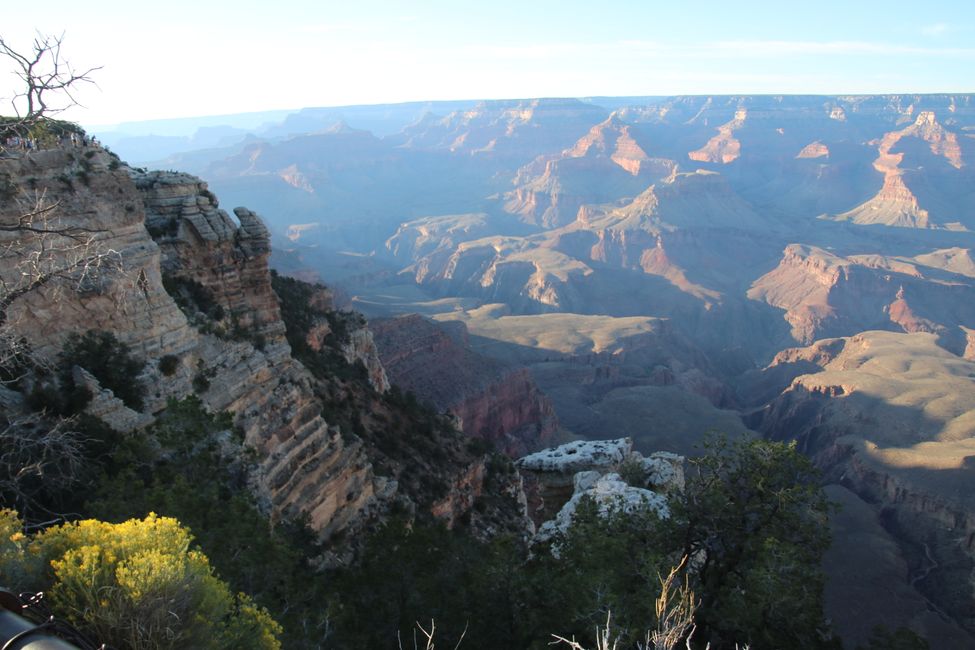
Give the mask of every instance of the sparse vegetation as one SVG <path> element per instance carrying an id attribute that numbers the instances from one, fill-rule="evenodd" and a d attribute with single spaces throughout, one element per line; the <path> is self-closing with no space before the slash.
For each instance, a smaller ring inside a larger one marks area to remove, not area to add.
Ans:
<path id="1" fill-rule="evenodd" d="M 216 370 L 212 368 L 207 368 L 204 361 L 200 359 L 197 364 L 197 371 L 193 378 L 192 383 L 194 390 L 197 394 L 205 393 L 210 387 L 210 379 L 216 375 Z"/>
<path id="2" fill-rule="evenodd" d="M 161 373 L 166 376 L 172 376 L 178 368 L 179 364 L 179 359 L 176 355 L 168 354 L 159 359 L 158 366 Z"/>
<path id="3" fill-rule="evenodd" d="M 110 332 L 90 330 L 82 335 L 72 334 L 67 338 L 60 359 L 62 385 L 72 387 L 71 369 L 75 366 L 80 366 L 92 374 L 104 388 L 109 389 L 128 406 L 136 410 L 142 410 L 146 389 L 140 377 L 145 362 L 136 358 L 129 347 L 120 341 Z"/>
<path id="4" fill-rule="evenodd" d="M 379 647 L 390 638 L 409 635 L 416 620 L 436 619 L 440 643 L 452 646 L 466 629 L 463 648 L 547 648 L 554 633 L 566 639 L 591 639 L 593 629 L 603 630 L 599 641 L 621 648 L 680 648 L 694 629 L 694 647 L 809 648 L 839 648 L 825 627 L 820 605 L 818 551 L 823 533 L 812 525 L 822 513 L 819 491 L 807 483 L 786 487 L 778 481 L 790 472 L 809 470 L 807 463 L 790 446 L 756 441 L 729 443 L 717 439 L 696 463 L 702 473 L 693 475 L 688 494 L 671 496 L 672 518 L 664 521 L 649 513 L 599 515 L 596 503 L 584 499 L 570 528 L 551 542 L 560 549 L 557 559 L 544 547 L 535 547 L 530 557 L 515 539 L 499 538 L 487 544 L 431 524 L 390 523 L 368 543 L 361 565 L 333 577 L 340 587 L 335 630 L 345 647 Z M 709 540 L 730 544 L 681 560 L 685 539 L 698 540 L 702 502 L 714 507 L 722 499 L 749 494 L 731 516 L 710 516 Z M 734 561 L 723 552 L 736 553 L 745 544 L 755 544 L 755 554 L 740 557 L 721 583 L 714 574 Z M 733 468 L 760 469 L 766 473 L 744 484 Z M 770 617 L 769 597 L 792 618 L 782 622 Z M 742 533 L 741 519 L 762 525 Z M 734 609 L 723 608 L 722 597 L 731 592 Z M 809 609 L 809 613 L 793 611 L 793 598 Z M 756 572 L 762 572 L 765 588 L 757 588 Z M 606 626 L 609 611 L 613 613 L 611 629 Z M 766 489 L 759 477 L 771 478 Z"/>
<path id="5" fill-rule="evenodd" d="M 197 281 L 186 277 L 163 274 L 163 286 L 167 293 L 173 298 L 177 305 L 191 321 L 198 323 L 202 317 L 211 321 L 222 321 L 226 315 L 224 308 L 216 302 L 213 292 Z"/>

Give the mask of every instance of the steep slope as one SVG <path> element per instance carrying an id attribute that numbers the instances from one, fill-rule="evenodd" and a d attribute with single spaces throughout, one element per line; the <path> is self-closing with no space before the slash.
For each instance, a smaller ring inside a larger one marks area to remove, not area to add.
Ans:
<path id="1" fill-rule="evenodd" d="M 644 148 L 649 148 L 645 138 L 636 127 L 624 124 L 615 114 L 593 127 L 571 147 L 555 157 L 543 156 L 520 169 L 514 180 L 517 189 L 505 194 L 505 209 L 529 222 L 549 227 L 555 227 L 571 223 L 577 216 L 584 205 L 613 202 L 623 198 L 635 196 L 653 182 L 674 172 L 676 165 L 673 161 L 650 157 Z"/>
<path id="2" fill-rule="evenodd" d="M 537 384 L 553 402 L 561 424 L 575 434 L 600 440 L 609 431 L 626 431 L 642 451 L 663 450 L 690 453 L 706 431 L 718 429 L 731 433 L 745 430 L 736 414 L 728 408 L 734 405 L 732 395 L 705 354 L 665 320 L 642 317 L 616 318 L 605 316 L 558 313 L 535 315 L 513 315 L 501 305 L 487 305 L 470 311 L 440 313 L 436 319 L 445 323 L 463 322 L 471 332 L 471 347 L 486 356 L 528 366 Z"/>
<path id="3" fill-rule="evenodd" d="M 452 522 L 469 509 L 483 482 L 485 459 L 466 450 L 464 439 L 447 426 L 440 433 L 446 446 L 439 471 L 430 474 L 427 487 L 396 479 L 406 465 L 389 461 L 416 453 L 408 437 L 399 443 L 397 454 L 374 455 L 374 439 L 395 428 L 400 436 L 415 434 L 401 430 L 415 420 L 381 399 L 382 374 L 359 321 L 343 327 L 344 336 L 336 342 L 345 364 L 363 362 L 363 380 L 317 378 L 293 357 L 267 265 L 270 248 L 267 230 L 256 215 L 242 207 L 235 210 L 239 224 L 221 209 L 203 181 L 181 173 L 132 171 L 98 148 L 48 150 L 0 159 L 0 174 L 10 182 L 0 213 L 4 225 L 17 223 L 36 195 L 49 202 L 60 227 L 93 234 L 93 249 L 116 256 L 119 264 L 77 285 L 77 278 L 55 277 L 18 297 L 10 304 L 8 324 L 40 354 L 53 359 L 67 334 L 95 329 L 110 332 L 147 362 L 140 378 L 151 387 L 142 416 L 107 397 L 93 402 L 94 413 L 111 416 L 115 426 L 142 426 L 165 407 L 167 399 L 196 393 L 210 411 L 231 411 L 247 445 L 255 449 L 258 463 L 252 486 L 275 519 L 303 516 L 324 541 L 361 529 L 395 500 L 414 507 L 432 508 Z M 360 438 L 341 409 L 323 408 L 329 389 L 375 396 L 372 401 L 386 405 L 373 410 Z M 4 233 L 8 245 L 27 252 L 37 247 L 31 231 L 16 230 Z M 5 282 L 15 282 L 19 268 L 0 268 Z M 63 251 L 55 252 L 66 257 L 48 261 L 71 269 L 72 261 Z M 377 475 L 372 459 L 382 459 L 384 476 Z"/>
<path id="4" fill-rule="evenodd" d="M 412 391 L 418 398 L 452 414 L 467 435 L 489 440 L 513 456 L 523 455 L 528 450 L 535 450 L 550 439 L 559 424 L 547 398 L 539 391 L 527 370 L 499 362 L 472 352 L 467 341 L 467 332 L 462 324 L 440 325 L 419 316 L 415 315 L 376 321 L 371 324 L 382 360 L 393 382 L 404 390 Z"/>
<path id="5" fill-rule="evenodd" d="M 908 184 L 912 178 L 923 185 L 924 179 L 924 170 L 903 169 L 905 153 L 895 151 L 904 139 L 917 139 L 927 144 L 930 156 L 943 158 L 950 166 L 954 175 L 965 167 L 957 134 L 946 129 L 937 119 L 934 111 L 920 111 L 911 126 L 884 134 L 877 144 L 878 155 L 872 166 L 883 175 L 883 186 L 873 198 L 851 210 L 836 216 L 840 220 L 848 220 L 858 224 L 880 224 L 892 226 L 921 228 L 936 227 L 949 227 L 955 224 L 969 223 L 972 214 L 955 214 L 944 211 L 940 215 L 932 216 L 928 208 L 922 207 L 917 197 Z"/>
<path id="6" fill-rule="evenodd" d="M 261 455 L 258 489 L 278 516 L 308 513 L 313 526 L 325 536 L 358 524 L 389 495 L 390 485 L 374 474 L 358 443 L 347 444 L 320 414 L 320 409 L 310 390 L 310 375 L 291 358 L 267 275 L 268 234 L 255 216 L 243 210 L 243 226 L 237 226 L 213 201 L 198 178 L 168 174 L 131 176 L 102 150 L 83 151 L 51 150 L 0 162 L 11 177 L 25 183 L 19 193 L 28 197 L 27 179 L 56 204 L 62 225 L 98 229 L 100 248 L 119 251 L 122 271 L 102 276 L 96 292 L 56 292 L 56 286 L 37 290 L 16 304 L 13 324 L 36 347 L 54 354 L 67 334 L 92 329 L 110 331 L 145 359 L 156 360 L 171 354 L 179 360 L 175 372 L 167 377 L 154 362 L 146 365 L 143 378 L 154 387 L 147 400 L 147 411 L 162 410 L 168 397 L 192 394 L 194 376 L 203 372 L 210 386 L 200 396 L 210 410 L 232 410 L 247 442 Z M 219 336 L 194 329 L 163 286 L 163 268 L 197 281 L 223 310 L 228 330 L 232 319 L 263 340 L 263 350 L 243 336 Z M 78 183 L 69 189 L 57 179 L 83 154 L 89 163 L 89 184 Z M 149 223 L 175 223 L 175 232 L 166 231 L 161 248 L 146 231 L 147 211 Z M 4 221 L 15 219 L 15 201 L 4 205 Z M 160 215 L 155 209 L 171 209 L 168 215 Z"/>
<path id="7" fill-rule="evenodd" d="M 727 164 L 733 162 L 740 156 L 741 142 L 734 137 L 734 132 L 744 126 L 748 113 L 747 109 L 739 108 L 735 113 L 734 119 L 718 127 L 718 135 L 714 136 L 700 149 L 688 153 L 688 157 L 694 161 Z"/>
<path id="8" fill-rule="evenodd" d="M 766 372 L 775 373 L 777 364 L 803 362 L 805 374 L 795 377 L 782 393 L 748 420 L 767 436 L 796 438 L 803 449 L 817 460 L 829 479 L 840 483 L 880 511 L 885 528 L 897 539 L 910 563 L 912 584 L 970 631 L 975 627 L 971 614 L 975 558 L 970 540 L 975 532 L 975 503 L 972 499 L 969 465 L 975 438 L 975 393 L 972 389 L 975 365 L 938 347 L 934 334 L 902 334 L 883 332 L 867 332 L 796 352 L 775 362 Z"/>
<path id="9" fill-rule="evenodd" d="M 913 259 L 865 255 L 841 257 L 823 249 L 792 244 L 786 248 L 778 267 L 754 282 L 748 292 L 748 298 L 763 301 L 782 310 L 796 341 L 805 344 L 824 337 L 850 335 L 866 329 L 890 329 L 908 332 L 923 331 L 937 333 L 945 339 L 943 344 L 957 350 L 960 343 L 959 326 L 975 322 L 975 310 L 971 308 L 975 289 L 966 276 L 940 273 L 935 264 L 947 267 L 953 264 L 964 268 L 964 255 L 936 252 Z M 933 266 L 921 265 L 921 260 L 929 261 Z"/>

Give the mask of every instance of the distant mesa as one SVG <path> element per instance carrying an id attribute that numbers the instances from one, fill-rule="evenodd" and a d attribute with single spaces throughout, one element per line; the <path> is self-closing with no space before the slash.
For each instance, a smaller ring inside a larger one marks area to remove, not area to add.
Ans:
<path id="1" fill-rule="evenodd" d="M 873 164 L 874 169 L 883 175 L 883 185 L 876 195 L 864 203 L 835 217 L 837 220 L 866 225 L 875 224 L 900 227 L 921 228 L 944 227 L 949 219 L 934 219 L 928 210 L 921 206 L 918 198 L 909 185 L 910 180 L 923 173 L 923 170 L 906 169 L 902 166 L 905 156 L 902 145 L 905 138 L 916 138 L 927 143 L 930 153 L 934 156 L 943 158 L 955 169 L 962 169 L 964 165 L 956 134 L 946 130 L 936 119 L 934 111 L 920 111 L 912 125 L 899 130 L 884 134 L 878 144 L 878 156 Z"/>
<path id="2" fill-rule="evenodd" d="M 734 137 L 734 131 L 744 125 L 748 112 L 746 108 L 738 108 L 733 119 L 718 128 L 719 133 L 708 141 L 706 145 L 700 149 L 687 153 L 690 159 L 699 162 L 706 162 L 726 164 L 733 162 L 740 156 L 741 144 L 739 140 Z"/>
<path id="3" fill-rule="evenodd" d="M 299 241 L 305 233 L 319 228 L 320 224 L 316 222 L 315 223 L 295 224 L 288 226 L 286 237 L 293 242 Z"/>
<path id="4" fill-rule="evenodd" d="M 828 158 L 830 154 L 829 148 L 821 142 L 815 141 L 805 146 L 796 157 L 798 159 L 810 159 L 826 157 Z"/>
<path id="5" fill-rule="evenodd" d="M 617 115 L 613 114 L 605 121 L 595 126 L 570 149 L 566 152 L 566 156 L 577 158 L 595 154 L 609 156 L 612 161 L 631 174 L 635 176 L 641 172 L 641 164 L 650 158 L 642 147 L 637 143 L 632 132 L 634 127 L 623 123 Z"/>

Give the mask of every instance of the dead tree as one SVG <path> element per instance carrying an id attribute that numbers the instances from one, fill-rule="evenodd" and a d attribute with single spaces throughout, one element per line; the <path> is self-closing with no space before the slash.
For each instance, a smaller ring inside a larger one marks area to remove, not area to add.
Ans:
<path id="1" fill-rule="evenodd" d="M 77 482 L 83 471 L 85 438 L 74 428 L 75 422 L 74 418 L 52 418 L 36 412 L 18 416 L 7 414 L 0 415 L 0 500 L 4 505 L 15 507 L 23 513 L 30 513 L 35 506 L 36 496 L 44 490 L 45 485 L 70 488 Z"/>
<path id="2" fill-rule="evenodd" d="M 90 75 L 101 67 L 93 67 L 81 70 L 74 69 L 62 53 L 63 33 L 59 36 L 38 34 L 34 38 L 31 50 L 25 53 L 14 48 L 4 38 L 0 36 L 0 56 L 6 57 L 13 66 L 15 75 L 21 83 L 8 100 L 13 111 L 13 117 L 0 118 L 0 151 L 4 147 L 8 137 L 15 136 L 24 137 L 31 133 L 42 121 L 79 104 L 75 92 L 82 85 L 95 83 Z"/>

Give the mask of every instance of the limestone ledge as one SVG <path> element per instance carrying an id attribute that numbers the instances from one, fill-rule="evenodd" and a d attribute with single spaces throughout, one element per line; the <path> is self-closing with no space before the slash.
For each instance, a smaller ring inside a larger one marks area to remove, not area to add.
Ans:
<path id="1" fill-rule="evenodd" d="M 595 499 L 605 514 L 618 502 L 629 508 L 641 507 L 644 502 L 661 516 L 668 516 L 664 496 L 667 492 L 684 490 L 683 456 L 666 452 L 658 452 L 646 457 L 632 449 L 632 439 L 622 438 L 613 440 L 576 441 L 525 456 L 515 463 L 523 477 L 530 516 L 536 525 L 543 540 L 567 526 L 581 498 L 586 495 Z M 633 481 L 632 469 L 640 470 L 639 485 L 627 485 L 618 474 L 625 466 L 628 470 L 628 478 Z"/>

